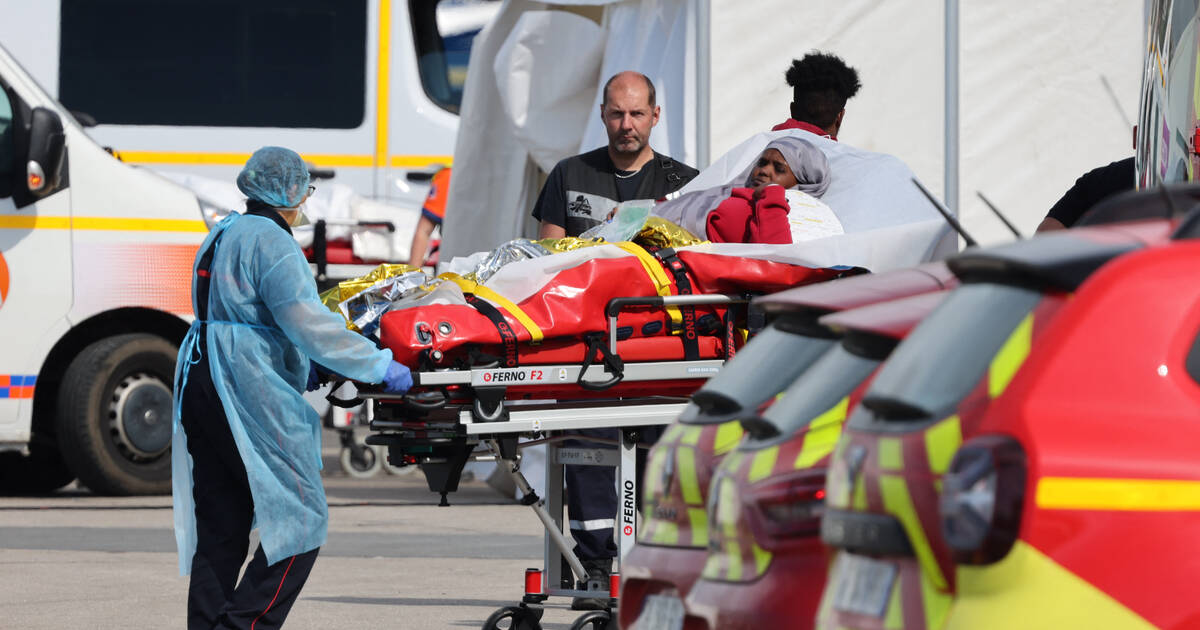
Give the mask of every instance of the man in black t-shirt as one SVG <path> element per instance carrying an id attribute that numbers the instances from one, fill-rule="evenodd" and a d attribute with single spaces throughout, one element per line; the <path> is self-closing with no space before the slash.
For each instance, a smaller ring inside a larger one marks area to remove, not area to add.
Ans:
<path id="1" fill-rule="evenodd" d="M 698 174 L 695 169 L 653 151 L 648 144 L 651 129 L 658 122 L 660 110 L 655 101 L 655 88 L 649 78 L 637 72 L 622 72 L 609 79 L 604 88 L 601 116 L 609 139 L 608 146 L 562 160 L 552 170 L 533 210 L 533 216 L 541 221 L 540 238 L 558 238 L 578 235 L 587 229 L 602 222 L 618 202 L 636 199 L 659 199 L 681 188 Z M 603 466 L 567 465 L 564 471 L 571 534 L 576 543 L 575 552 L 591 577 L 606 583 L 617 550 L 614 539 L 614 519 L 618 507 L 614 469 Z M 593 598 L 577 597 L 572 602 L 572 609 L 603 609 L 609 605 L 607 595 Z M 586 429 L 574 432 L 582 436 L 615 440 L 619 438 L 618 429 Z M 658 427 L 647 427 L 642 433 L 644 441 L 651 443 L 657 439 Z M 598 443 L 570 441 L 570 446 L 604 447 Z"/>
<path id="2" fill-rule="evenodd" d="M 649 78 L 637 72 L 627 71 L 613 75 L 605 85 L 600 112 L 609 139 L 608 146 L 561 160 L 551 172 L 531 213 L 541 222 L 539 238 L 558 238 L 578 235 L 587 229 L 602 222 L 617 203 L 634 199 L 658 199 L 676 191 L 697 175 L 695 169 L 653 151 L 648 144 L 651 129 L 657 124 L 661 110 L 655 103 L 655 88 Z"/>
<path id="3" fill-rule="evenodd" d="M 1134 190 L 1136 181 L 1134 158 L 1130 157 L 1092 170 L 1078 178 L 1074 185 L 1058 200 L 1038 227 L 1037 232 L 1042 232 L 1070 228 L 1086 212 L 1103 200 L 1123 192 Z"/>

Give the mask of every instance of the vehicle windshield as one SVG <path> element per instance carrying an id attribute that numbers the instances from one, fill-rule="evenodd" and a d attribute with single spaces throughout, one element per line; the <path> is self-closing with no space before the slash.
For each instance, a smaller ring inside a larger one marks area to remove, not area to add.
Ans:
<path id="1" fill-rule="evenodd" d="M 865 380 L 880 363 L 879 359 L 863 357 L 848 350 L 844 344 L 840 343 L 831 348 L 789 387 L 780 399 L 765 412 L 764 419 L 779 431 L 779 436 L 773 437 L 769 441 L 787 440 L 817 417 L 835 406 Z"/>
<path id="2" fill-rule="evenodd" d="M 693 400 L 708 418 L 698 423 L 708 423 L 724 419 L 731 414 L 753 413 L 758 405 L 783 391 L 835 343 L 833 339 L 786 332 L 776 324 L 766 328 L 741 350 L 722 371 L 693 395 Z"/>
<path id="3" fill-rule="evenodd" d="M 1013 331 L 1041 299 L 1042 294 L 1029 289 L 995 284 L 968 284 L 957 289 L 900 344 L 874 380 L 863 401 L 863 406 L 887 417 L 887 408 L 903 407 L 914 420 L 940 418 L 952 412 L 983 377 L 996 353 Z M 854 414 L 851 425 L 870 421 L 871 414 Z"/>

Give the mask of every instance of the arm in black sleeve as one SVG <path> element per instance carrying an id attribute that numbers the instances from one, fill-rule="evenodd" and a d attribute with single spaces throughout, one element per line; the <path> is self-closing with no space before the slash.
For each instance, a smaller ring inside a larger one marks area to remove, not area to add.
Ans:
<path id="1" fill-rule="evenodd" d="M 1099 202 L 1111 196 L 1134 189 L 1136 177 L 1135 173 L 1134 158 L 1130 157 L 1092 170 L 1080 177 L 1075 183 L 1051 209 L 1046 216 L 1057 220 L 1069 228 L 1086 212 Z"/>
<path id="2" fill-rule="evenodd" d="M 566 227 L 566 195 L 563 183 L 563 166 L 561 161 L 550 173 L 540 193 L 532 212 L 532 216 L 542 222 L 556 225 Z"/>

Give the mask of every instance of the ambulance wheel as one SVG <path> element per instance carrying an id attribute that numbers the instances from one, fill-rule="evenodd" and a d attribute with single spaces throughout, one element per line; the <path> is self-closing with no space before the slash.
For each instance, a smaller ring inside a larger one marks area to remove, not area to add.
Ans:
<path id="1" fill-rule="evenodd" d="M 540 621 L 543 611 L 539 608 L 535 609 L 519 606 L 507 606 L 496 611 L 485 621 L 482 627 L 483 630 L 541 630 Z"/>
<path id="2" fill-rule="evenodd" d="M 171 444 L 173 407 L 172 384 L 178 348 L 159 336 L 137 333 L 105 338 L 86 347 L 69 365 L 59 388 L 56 415 L 56 428 L 61 451 L 82 484 L 97 494 L 110 495 L 167 494 L 171 489 L 171 461 L 169 450 Z"/>
<path id="3" fill-rule="evenodd" d="M 580 617 L 570 626 L 570 630 L 584 630 L 589 628 L 592 630 L 606 630 L 610 625 L 612 620 L 611 613 L 607 611 L 595 611 L 584 614 Z"/>
<path id="4" fill-rule="evenodd" d="M 356 454 L 355 450 L 344 446 L 340 452 L 339 459 L 342 470 L 351 477 L 358 478 L 368 478 L 377 474 L 383 467 L 383 459 L 373 447 L 362 445 Z"/>

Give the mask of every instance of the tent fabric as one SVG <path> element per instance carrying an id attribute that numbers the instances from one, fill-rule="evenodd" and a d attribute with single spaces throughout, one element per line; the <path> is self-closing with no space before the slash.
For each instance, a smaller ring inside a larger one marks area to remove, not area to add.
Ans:
<path id="1" fill-rule="evenodd" d="M 514 132 L 516 139 L 542 171 L 549 172 L 562 156 L 572 154 L 578 145 L 577 135 L 562 131 L 583 129 L 593 112 L 590 108 L 598 79 L 605 41 L 602 29 L 592 20 L 564 11 L 532 11 L 520 16 L 511 34 L 501 47 L 493 64 L 501 104 Z"/>

